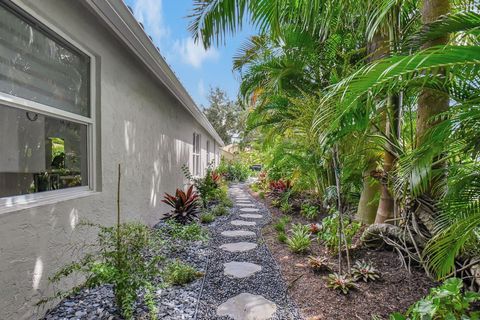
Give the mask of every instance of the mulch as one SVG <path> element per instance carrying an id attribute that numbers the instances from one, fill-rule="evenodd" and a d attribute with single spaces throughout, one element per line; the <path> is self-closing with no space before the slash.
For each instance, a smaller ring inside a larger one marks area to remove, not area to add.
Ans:
<path id="1" fill-rule="evenodd" d="M 390 314 L 397 311 L 405 312 L 409 306 L 427 294 L 430 288 L 437 284 L 427 277 L 423 270 L 412 268 L 410 273 L 402 266 L 398 255 L 394 252 L 383 250 L 376 251 L 354 245 L 351 251 L 352 263 L 357 260 L 363 260 L 371 262 L 381 274 L 381 278 L 373 282 L 358 282 L 358 288 L 345 295 L 326 287 L 326 277 L 329 273 L 316 273 L 308 266 L 307 259 L 308 255 L 328 257 L 330 262 L 336 266 L 338 261 L 337 255 L 332 256 L 325 247 L 314 240 L 311 245 L 310 252 L 306 254 L 295 254 L 290 251 L 287 246 L 277 240 L 277 232 L 273 227 L 273 223 L 264 227 L 262 231 L 265 241 L 281 269 L 282 276 L 288 287 L 288 291 L 304 318 L 309 320 L 354 319 L 370 320 L 375 316 L 381 319 L 387 319 Z M 265 202 L 272 214 L 273 222 L 283 215 L 278 209 L 271 206 L 269 200 L 260 200 L 256 193 L 251 193 L 257 200 Z M 292 223 L 311 223 L 297 213 L 289 214 L 292 218 Z"/>

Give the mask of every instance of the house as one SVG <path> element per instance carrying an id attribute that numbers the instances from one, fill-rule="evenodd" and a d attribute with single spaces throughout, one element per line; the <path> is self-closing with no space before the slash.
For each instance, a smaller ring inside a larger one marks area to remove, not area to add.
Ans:
<path id="1" fill-rule="evenodd" d="M 33 306 L 42 298 L 53 294 L 47 277 L 74 258 L 71 246 L 95 235 L 77 225 L 83 218 L 108 226 L 115 222 L 115 206 L 117 187 L 117 164 L 122 165 L 121 201 L 124 220 L 138 220 L 151 225 L 157 222 L 168 209 L 161 202 L 164 192 L 172 192 L 186 183 L 181 170 L 182 165 L 187 164 L 194 175 L 202 175 L 208 163 L 218 164 L 223 142 L 176 77 L 141 26 L 121 0 L 0 0 L 0 194 L 0 319 L 34 319 L 42 316 L 43 310 Z"/>

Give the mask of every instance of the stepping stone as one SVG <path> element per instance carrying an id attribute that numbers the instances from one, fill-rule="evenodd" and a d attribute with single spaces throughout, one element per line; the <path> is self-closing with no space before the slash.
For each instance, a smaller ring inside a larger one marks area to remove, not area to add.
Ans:
<path id="1" fill-rule="evenodd" d="M 255 222 L 240 220 L 232 220 L 231 223 L 232 225 L 241 226 L 255 226 L 256 224 Z"/>
<path id="2" fill-rule="evenodd" d="M 224 274 L 231 277 L 236 278 L 245 278 L 250 276 L 257 272 L 261 271 L 262 267 L 259 265 L 251 263 L 245 262 L 238 262 L 232 261 L 234 262 L 224 263 Z"/>
<path id="3" fill-rule="evenodd" d="M 240 214 L 239 216 L 243 218 L 259 219 L 261 219 L 263 216 L 259 214 Z"/>
<path id="4" fill-rule="evenodd" d="M 257 245 L 256 243 L 248 242 L 237 242 L 235 243 L 231 243 L 225 244 L 220 246 L 220 248 L 226 251 L 233 252 L 243 252 L 251 250 L 257 247 Z"/>
<path id="5" fill-rule="evenodd" d="M 256 208 L 241 208 L 240 211 L 247 212 L 257 212 L 260 210 Z"/>
<path id="6" fill-rule="evenodd" d="M 223 231 L 221 234 L 224 236 L 229 237 L 239 237 L 252 236 L 256 236 L 256 234 L 255 233 L 251 231 L 241 230 L 231 230 L 227 231 Z"/>
<path id="7" fill-rule="evenodd" d="M 229 299 L 217 308 L 217 316 L 229 316 L 236 320 L 266 320 L 271 318 L 275 313 L 277 309 L 276 304 L 259 295 L 253 295 L 249 293 L 242 293 Z"/>
<path id="8" fill-rule="evenodd" d="M 250 204 L 244 203 L 238 203 L 237 201 L 237 205 L 243 207 L 255 207 L 255 204 L 251 203 Z"/>

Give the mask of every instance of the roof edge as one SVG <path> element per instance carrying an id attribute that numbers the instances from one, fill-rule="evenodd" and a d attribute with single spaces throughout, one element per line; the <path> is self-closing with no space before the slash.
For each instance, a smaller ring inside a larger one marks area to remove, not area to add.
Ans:
<path id="1" fill-rule="evenodd" d="M 206 117 L 193 100 L 185 88 L 174 73 L 150 38 L 145 32 L 143 28 L 135 18 L 130 10 L 122 0 L 85 0 L 84 3 L 96 13 L 116 35 L 145 65 L 155 76 L 174 96 L 182 105 L 212 136 L 223 148 L 225 144 Z"/>

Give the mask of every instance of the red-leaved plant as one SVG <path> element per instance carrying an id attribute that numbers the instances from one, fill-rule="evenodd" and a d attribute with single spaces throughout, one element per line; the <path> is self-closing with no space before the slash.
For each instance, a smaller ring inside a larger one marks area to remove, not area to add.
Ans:
<path id="1" fill-rule="evenodd" d="M 292 188 L 290 180 L 283 181 L 282 179 L 275 181 L 271 181 L 269 185 L 270 190 L 273 192 L 279 193 L 283 193 L 287 191 Z"/>
<path id="2" fill-rule="evenodd" d="M 162 201 L 172 207 L 174 210 L 169 213 L 165 215 L 164 219 L 173 219 L 178 222 L 182 224 L 186 224 L 193 221 L 197 215 L 199 211 L 198 195 L 193 189 L 193 185 L 188 188 L 186 193 L 180 189 L 176 190 L 175 196 L 165 193 L 164 198 Z"/>

